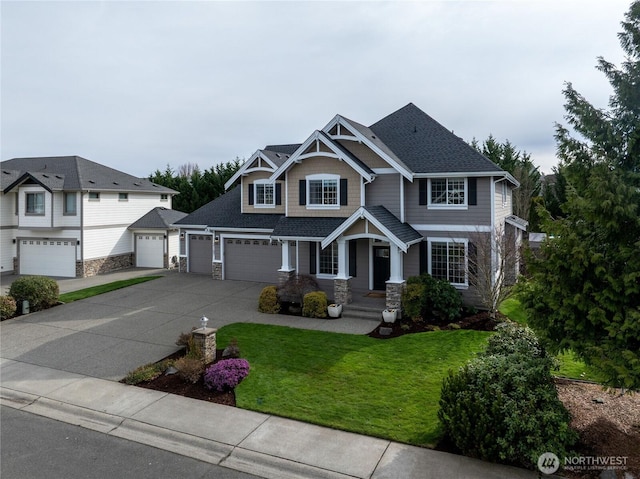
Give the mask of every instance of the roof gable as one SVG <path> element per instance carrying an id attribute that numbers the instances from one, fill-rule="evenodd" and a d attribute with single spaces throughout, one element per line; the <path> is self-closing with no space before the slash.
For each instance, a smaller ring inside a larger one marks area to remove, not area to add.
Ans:
<path id="1" fill-rule="evenodd" d="M 257 150 L 238 170 L 225 184 L 225 189 L 230 189 L 240 177 L 256 171 L 263 171 L 271 173 L 283 164 L 290 156 L 289 154 L 266 150 Z"/>
<path id="2" fill-rule="evenodd" d="M 324 131 L 317 130 L 271 175 L 271 180 L 274 181 L 295 164 L 300 162 L 307 158 L 316 157 L 325 157 L 338 159 L 347 163 L 367 181 L 371 182 L 375 176 L 372 170 L 360 160 L 334 140 Z"/>
<path id="3" fill-rule="evenodd" d="M 169 229 L 172 224 L 187 216 L 186 213 L 161 207 L 156 207 L 151 210 L 129 226 L 129 229 Z"/>

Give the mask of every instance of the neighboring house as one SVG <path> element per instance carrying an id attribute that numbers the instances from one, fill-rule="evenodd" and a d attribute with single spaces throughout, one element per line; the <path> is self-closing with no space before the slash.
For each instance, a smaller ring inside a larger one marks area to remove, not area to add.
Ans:
<path id="1" fill-rule="evenodd" d="M 303 144 L 270 146 L 257 151 L 224 186 L 230 191 L 176 223 L 181 229 L 181 271 L 212 274 L 214 279 L 235 279 L 277 283 L 297 274 L 312 274 L 334 302 L 349 303 L 353 294 L 374 290 L 386 291 L 388 307 L 399 307 L 400 294 L 407 277 L 425 272 L 452 283 L 469 303 L 476 302 L 469 280 L 468 259 L 474 249 L 471 239 L 480 235 L 502 235 L 519 244 L 527 223 L 512 215 L 512 189 L 519 186 L 514 178 L 411 103 L 368 127 L 338 115 L 320 130 L 315 130 Z M 495 256 L 492 260 L 497 269 L 499 262 Z"/>
<path id="2" fill-rule="evenodd" d="M 178 266 L 179 244 L 179 230 L 171 225 L 188 215 L 184 213 L 163 207 L 156 207 L 131 225 L 128 229 L 133 232 L 135 245 L 135 267 L 170 268 Z"/>
<path id="3" fill-rule="evenodd" d="M 32 274 L 65 277 L 83 277 L 136 265 L 137 258 L 149 258 L 150 254 L 161 254 L 158 246 L 147 240 L 145 235 L 138 239 L 138 232 L 154 232 L 169 237 L 170 229 L 166 223 L 158 232 L 159 222 L 153 222 L 151 229 L 142 221 L 158 207 L 171 209 L 172 197 L 176 191 L 104 166 L 77 156 L 17 158 L 0 163 L 1 273 Z M 157 264 L 169 265 L 163 258 L 172 254 L 167 241 Z M 167 219 L 172 222 L 181 217 L 173 215 Z M 131 231 L 132 223 L 141 225 Z"/>

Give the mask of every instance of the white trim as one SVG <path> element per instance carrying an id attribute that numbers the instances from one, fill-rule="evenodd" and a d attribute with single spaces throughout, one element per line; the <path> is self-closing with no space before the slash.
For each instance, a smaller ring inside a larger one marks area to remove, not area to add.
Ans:
<path id="1" fill-rule="evenodd" d="M 413 178 L 420 179 L 450 177 L 488 177 L 492 178 L 497 176 L 502 177 L 497 181 L 506 180 L 512 183 L 515 187 L 519 187 L 521 185 L 509 172 L 497 170 L 498 171 L 486 172 L 479 172 L 475 171 L 463 172 L 430 173 L 415 173 Z"/>
<path id="2" fill-rule="evenodd" d="M 404 179 L 401 175 L 400 178 L 400 220 L 403 224 L 405 221 L 405 196 L 404 183 Z"/>
<path id="3" fill-rule="evenodd" d="M 264 171 L 271 172 L 277 168 L 275 164 L 264 155 L 261 150 L 257 150 L 253 154 L 224 185 L 225 190 L 229 189 L 235 182 L 239 177 L 244 176 L 249 173 L 253 171 Z M 265 167 L 253 168 L 248 167 L 257 159 L 265 160 L 271 167 L 271 170 Z"/>
<path id="4" fill-rule="evenodd" d="M 376 174 L 382 175 L 389 174 L 398 174 L 397 170 L 393 168 L 372 168 L 372 171 Z"/>
<path id="5" fill-rule="evenodd" d="M 253 186 L 253 204 L 254 208 L 263 209 L 274 209 L 276 206 L 276 184 L 268 179 L 259 179 L 250 184 Z M 272 195 L 273 203 L 257 203 L 258 195 L 257 186 L 259 185 L 272 185 Z"/>
<path id="6" fill-rule="evenodd" d="M 411 224 L 409 225 L 418 231 L 447 232 L 488 232 L 492 231 L 492 226 L 484 225 L 456 225 L 434 224 Z"/>
<path id="7" fill-rule="evenodd" d="M 340 187 L 341 179 L 340 175 L 334 174 L 323 173 L 319 174 L 313 174 L 305 176 L 306 198 L 306 209 L 331 209 L 340 210 Z M 323 197 L 324 199 L 324 180 L 336 182 L 336 204 L 310 203 L 310 181 L 322 181 Z"/>
<path id="8" fill-rule="evenodd" d="M 331 136 L 328 132 L 336 123 L 339 127 L 344 127 L 355 136 L 355 139 L 364 144 L 381 158 L 388 163 L 399 173 L 413 183 L 414 176 L 412 172 L 401 165 L 398 161 L 387 154 L 368 138 L 361 133 L 354 127 L 350 124 L 349 120 L 339 115 L 337 115 L 321 130 L 331 137 Z M 345 140 L 355 141 L 351 138 L 345 138 Z"/>
<path id="9" fill-rule="evenodd" d="M 344 155 L 343 152 L 337 149 L 318 129 L 307 138 L 307 140 L 271 175 L 270 179 L 274 181 L 283 173 L 287 171 L 293 164 L 298 163 L 304 159 L 310 157 L 322 156 L 338 158 L 339 160 L 344 161 L 369 182 L 373 181 L 373 176 L 350 158 L 348 155 Z M 313 142 L 321 142 L 331 150 L 335 156 L 327 152 L 322 152 L 318 151 L 309 154 L 303 153 L 311 146 Z"/>

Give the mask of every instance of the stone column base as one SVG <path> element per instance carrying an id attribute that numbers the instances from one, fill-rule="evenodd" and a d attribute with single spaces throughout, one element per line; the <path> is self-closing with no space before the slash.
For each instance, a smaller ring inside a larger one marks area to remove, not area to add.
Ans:
<path id="1" fill-rule="evenodd" d="M 222 280 L 222 266 L 223 266 L 221 262 L 216 262 L 212 264 L 212 276 L 214 280 Z"/>
<path id="2" fill-rule="evenodd" d="M 288 271 L 278 271 L 278 282 L 279 286 L 280 286 L 284 285 L 287 281 L 295 276 L 296 271 L 295 270 L 292 270 Z"/>
<path id="3" fill-rule="evenodd" d="M 213 328 L 199 328 L 192 331 L 192 335 L 195 343 L 200 349 L 205 363 L 209 363 L 214 361 L 216 356 L 216 337 L 217 329 Z"/>
<path id="4" fill-rule="evenodd" d="M 350 279 L 334 279 L 334 302 L 338 304 L 348 304 L 352 302 L 352 293 L 350 285 Z"/>
<path id="5" fill-rule="evenodd" d="M 405 287 L 406 282 L 398 283 L 391 283 L 387 282 L 386 285 L 386 309 L 395 309 L 401 312 L 401 305 L 402 293 Z"/>

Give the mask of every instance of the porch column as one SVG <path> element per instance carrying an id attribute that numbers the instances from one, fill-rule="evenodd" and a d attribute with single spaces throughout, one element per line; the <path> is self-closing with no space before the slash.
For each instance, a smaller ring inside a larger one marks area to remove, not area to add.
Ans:
<path id="1" fill-rule="evenodd" d="M 389 282 L 395 283 L 399 283 L 404 282 L 403 273 L 403 253 L 395 244 L 391 243 L 390 246 L 390 275 Z"/>
<path id="2" fill-rule="evenodd" d="M 283 240 L 281 249 L 282 255 L 282 265 L 279 271 L 283 271 L 287 272 L 292 270 L 290 263 L 290 258 L 289 241 L 287 240 Z"/>
<path id="3" fill-rule="evenodd" d="M 395 244 L 391 243 L 390 246 L 390 277 L 386 284 L 386 308 L 401 310 L 401 298 L 405 283 L 403 276 L 403 253 Z M 402 313 L 399 310 L 399 315 Z"/>
<path id="4" fill-rule="evenodd" d="M 347 241 L 344 239 L 337 239 L 338 251 L 338 268 L 337 279 L 348 279 L 348 254 Z"/>

